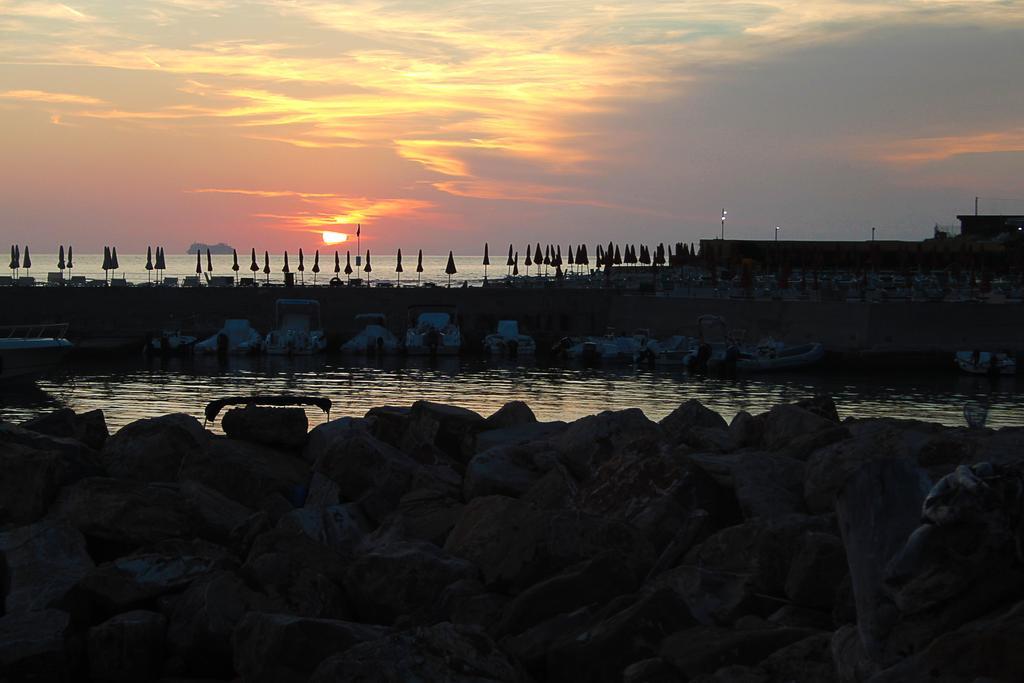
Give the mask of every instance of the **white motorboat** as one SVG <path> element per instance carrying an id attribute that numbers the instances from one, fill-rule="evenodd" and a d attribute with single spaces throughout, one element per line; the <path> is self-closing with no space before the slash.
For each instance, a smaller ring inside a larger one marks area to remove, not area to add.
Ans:
<path id="1" fill-rule="evenodd" d="M 358 327 L 361 323 L 364 327 L 361 331 L 341 347 L 341 351 L 345 353 L 375 355 L 381 355 L 394 354 L 400 351 L 400 340 L 387 328 L 386 315 L 379 313 L 368 313 L 354 316 Z"/>
<path id="2" fill-rule="evenodd" d="M 221 329 L 214 335 L 195 344 L 193 348 L 196 353 L 203 354 L 219 354 L 246 355 L 256 353 L 261 350 L 263 342 L 263 336 L 252 327 L 248 319 L 227 319 Z"/>
<path id="3" fill-rule="evenodd" d="M 955 357 L 955 362 L 962 371 L 972 374 L 983 375 L 1012 375 L 1016 373 L 1016 361 L 1012 356 L 1006 353 L 982 351 L 958 351 Z"/>
<path id="4" fill-rule="evenodd" d="M 536 351 L 536 343 L 532 337 L 519 332 L 518 320 L 499 320 L 497 327 L 497 332 L 489 335 L 484 339 L 484 348 L 487 353 L 494 355 L 513 357 L 524 355 L 534 355 Z"/>
<path id="5" fill-rule="evenodd" d="M 0 327 L 0 381 L 28 379 L 44 373 L 59 363 L 73 346 L 65 337 L 67 324 L 53 324 L 51 325 L 29 325 Z"/>
<path id="6" fill-rule="evenodd" d="M 149 340 L 146 349 L 149 353 L 165 355 L 178 355 L 187 354 L 191 352 L 197 339 L 195 336 L 181 334 L 180 330 L 164 330 L 159 336 L 155 336 Z"/>
<path id="7" fill-rule="evenodd" d="M 275 303 L 276 326 L 266 337 L 263 344 L 263 351 L 270 355 L 309 355 L 325 351 L 327 346 L 326 336 L 321 325 L 319 301 L 309 299 L 280 299 Z"/>
<path id="8" fill-rule="evenodd" d="M 656 348 L 656 341 L 650 338 L 648 330 L 644 329 L 637 330 L 633 335 L 623 336 L 615 334 L 614 330 L 609 329 L 603 337 L 589 337 L 566 348 L 565 353 L 568 358 L 593 363 L 635 362 L 645 356 Z"/>
<path id="9" fill-rule="evenodd" d="M 649 346 L 649 350 L 653 354 L 654 365 L 668 367 L 688 367 L 692 356 L 696 353 L 695 339 L 682 335 L 674 335 L 665 340 Z"/>
<path id="10" fill-rule="evenodd" d="M 406 353 L 410 355 L 457 355 L 461 348 L 461 331 L 455 322 L 454 307 L 418 307 L 410 311 L 411 327 L 406 331 L 405 342 Z"/>
<path id="11" fill-rule="evenodd" d="M 780 370 L 792 370 L 808 366 L 817 363 L 824 357 L 825 353 L 823 345 L 819 343 L 811 343 L 794 346 L 788 346 L 783 343 L 772 340 L 768 340 L 750 348 L 741 348 L 736 364 L 737 369 L 747 372 L 760 372 Z"/>

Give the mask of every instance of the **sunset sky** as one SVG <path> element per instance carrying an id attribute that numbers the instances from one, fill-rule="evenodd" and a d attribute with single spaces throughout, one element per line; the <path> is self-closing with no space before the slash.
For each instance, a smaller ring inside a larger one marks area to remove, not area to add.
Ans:
<path id="1" fill-rule="evenodd" d="M 364 248 L 475 252 L 509 242 L 693 241 L 718 235 L 720 210 L 728 207 L 727 236 L 770 238 L 779 224 L 783 238 L 867 238 L 875 225 L 880 237 L 914 239 L 972 209 L 977 194 L 984 212 L 1024 212 L 1024 5 L 1008 0 L 744 0 L 632 1 L 353 0 L 165 0 L 152 2 L 0 0 L 0 234 L 44 253 L 69 242 L 86 252 L 111 243 L 126 253 L 160 243 L 173 253 L 198 240 L 275 250 L 319 245 L 322 231 L 351 232 L 362 222 Z"/>

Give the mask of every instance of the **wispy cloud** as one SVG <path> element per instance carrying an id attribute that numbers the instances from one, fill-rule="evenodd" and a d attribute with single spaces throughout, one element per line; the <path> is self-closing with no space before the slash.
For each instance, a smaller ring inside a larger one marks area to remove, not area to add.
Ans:
<path id="1" fill-rule="evenodd" d="M 37 90 L 9 90 L 0 93 L 0 99 L 20 100 L 53 104 L 105 105 L 103 100 L 93 97 L 73 94 L 49 92 Z"/>

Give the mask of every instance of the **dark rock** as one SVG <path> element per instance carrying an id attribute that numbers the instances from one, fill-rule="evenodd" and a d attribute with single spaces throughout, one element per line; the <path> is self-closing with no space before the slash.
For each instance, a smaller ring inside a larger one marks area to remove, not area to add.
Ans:
<path id="1" fill-rule="evenodd" d="M 502 611 L 508 602 L 508 598 L 503 595 L 488 591 L 482 583 L 475 579 L 461 579 L 446 587 L 433 606 L 433 613 L 429 620 L 433 623 L 447 621 L 457 625 L 477 626 L 488 631 L 501 617 Z"/>
<path id="2" fill-rule="evenodd" d="M 445 550 L 480 567 L 486 586 L 508 588 L 513 594 L 538 581 L 572 565 L 593 557 L 607 550 L 616 551 L 626 558 L 637 573 L 646 572 L 653 561 L 650 547 L 627 525 L 595 516 L 557 511 L 540 511 L 514 499 L 500 496 L 487 496 L 470 501 L 445 544 Z"/>
<path id="3" fill-rule="evenodd" d="M 350 439 L 334 443 L 322 453 L 313 468 L 337 484 L 342 497 L 349 501 L 364 501 L 363 509 L 372 521 L 379 523 L 397 507 L 402 496 L 412 490 L 426 488 L 456 495 L 462 483 L 453 472 L 428 468 L 384 442 L 365 434 L 357 434 Z"/>
<path id="4" fill-rule="evenodd" d="M 462 579 L 476 579 L 479 571 L 470 563 L 444 553 L 432 544 L 420 542 L 394 542 L 374 548 L 354 559 L 346 571 L 345 588 L 361 621 L 380 624 L 392 624 L 401 616 L 427 611 L 446 587 Z"/>
<path id="5" fill-rule="evenodd" d="M 527 404 L 522 401 L 514 400 L 506 403 L 498 410 L 490 416 L 486 418 L 486 427 L 489 429 L 500 429 L 512 427 L 516 427 L 537 422 L 536 416 Z"/>
<path id="6" fill-rule="evenodd" d="M 4 447 L 0 455 L 0 468 L 5 474 L 0 480 L 0 524 L 30 524 L 42 518 L 55 498 L 60 487 L 62 461 L 58 454 L 12 444 Z"/>
<path id="7" fill-rule="evenodd" d="M 418 489 L 405 494 L 400 500 L 396 515 L 391 522 L 400 525 L 402 535 L 406 538 L 427 541 L 441 547 L 461 515 L 464 505 L 452 496 L 433 489 Z"/>
<path id="8" fill-rule="evenodd" d="M 797 641 L 776 651 L 760 663 L 760 667 L 768 672 L 775 681 L 798 681 L 802 683 L 833 683 L 837 677 L 830 647 L 832 633 L 819 633 Z"/>
<path id="9" fill-rule="evenodd" d="M 762 668 L 742 665 L 732 665 L 720 668 L 713 673 L 699 676 L 689 679 L 690 683 L 771 683 L 768 674 Z"/>
<path id="10" fill-rule="evenodd" d="M 347 619 L 351 612 L 341 584 L 346 572 L 346 557 L 337 549 L 316 542 L 303 533 L 279 529 L 258 536 L 254 541 L 240 573 L 279 605 L 278 611 L 287 611 L 300 616 L 316 618 Z"/>
<path id="11" fill-rule="evenodd" d="M 670 635 L 661 644 L 660 655 L 688 678 L 711 673 L 726 665 L 754 665 L 785 647 L 819 633 L 809 629 L 770 626 L 746 629 L 730 629 L 717 626 L 698 626 Z"/>
<path id="12" fill-rule="evenodd" d="M 857 610 L 858 627 L 863 649 L 869 659 L 876 662 L 881 660 L 884 641 L 895 619 L 895 609 L 884 599 L 883 582 L 885 568 L 890 559 L 901 549 L 906 539 L 917 525 L 922 503 L 930 487 L 925 474 L 907 458 L 870 461 L 848 480 L 836 503 L 838 522 L 845 547 Z"/>
<path id="13" fill-rule="evenodd" d="M 308 466 L 299 456 L 259 444 L 216 437 L 211 438 L 206 449 L 188 456 L 181 468 L 180 478 L 194 480 L 251 509 L 267 511 L 272 520 L 282 512 L 303 505 L 309 482 Z M 283 510 L 274 511 L 275 501 L 286 501 Z"/>
<path id="14" fill-rule="evenodd" d="M 313 472 L 310 480 L 310 484 L 304 507 L 309 508 L 322 508 L 334 506 L 342 503 L 342 498 L 338 484 L 320 472 Z"/>
<path id="15" fill-rule="evenodd" d="M 670 634 L 696 624 L 682 597 L 672 589 L 662 588 L 639 596 L 624 606 L 614 601 L 605 608 L 596 623 L 578 635 L 562 639 L 548 652 L 549 676 L 556 680 L 621 681 L 624 670 L 630 663 L 657 655 L 662 641 Z"/>
<path id="16" fill-rule="evenodd" d="M 504 495 L 519 497 L 531 488 L 550 466 L 542 469 L 536 461 L 536 456 L 548 454 L 549 463 L 553 463 L 557 456 L 551 451 L 539 451 L 530 445 L 502 445 L 478 453 L 469 461 L 464 475 L 463 496 L 467 501 L 477 497 L 489 495 Z"/>
<path id="17" fill-rule="evenodd" d="M 400 406 L 381 406 L 372 408 L 366 413 L 365 418 L 370 427 L 371 434 L 376 438 L 385 442 L 389 445 L 398 448 L 407 429 L 411 408 Z"/>
<path id="18" fill-rule="evenodd" d="M 827 609 L 831 609 L 835 601 L 836 592 L 848 570 L 844 546 L 838 537 L 829 533 L 812 532 L 804 535 L 796 554 L 793 558 L 785 585 L 785 595 L 797 605 Z"/>
<path id="19" fill-rule="evenodd" d="M 805 462 L 812 454 L 821 449 L 844 440 L 851 438 L 852 434 L 847 427 L 839 425 L 826 429 L 808 433 L 793 439 L 785 446 L 774 451 L 779 454 Z"/>
<path id="20" fill-rule="evenodd" d="M 722 455 L 693 454 L 688 458 L 702 468 L 720 484 L 732 490 L 745 518 L 774 517 L 795 513 L 805 512 L 803 497 L 804 463 L 792 458 L 772 453 L 747 451 Z"/>
<path id="21" fill-rule="evenodd" d="M 101 453 L 101 460 L 108 473 L 117 478 L 151 482 L 166 482 L 177 481 L 184 459 L 203 452 L 209 439 L 209 435 L 198 421 L 189 415 L 178 413 L 163 416 L 138 420 L 125 426 L 107 440 Z"/>
<path id="22" fill-rule="evenodd" d="M 463 446 L 474 434 L 487 428 L 485 419 L 473 411 L 464 408 L 421 400 L 413 403 L 406 422 L 406 430 L 399 447 L 404 451 L 411 453 L 419 451 L 422 447 L 435 448 L 456 462 L 464 462 L 467 458 L 463 453 Z"/>
<path id="23" fill-rule="evenodd" d="M 669 663 L 657 657 L 637 661 L 629 666 L 623 671 L 622 683 L 681 683 L 682 679 Z"/>
<path id="24" fill-rule="evenodd" d="M 729 426 L 730 433 L 737 448 L 742 448 L 746 447 L 759 448 L 763 446 L 763 434 L 764 428 L 763 421 L 758 417 L 753 416 L 749 412 L 741 410 L 734 417 Z"/>
<path id="25" fill-rule="evenodd" d="M 466 454 L 473 454 L 480 453 L 499 446 L 527 446 L 536 451 L 553 450 L 553 443 L 557 437 L 567 429 L 568 424 L 560 421 L 552 422 L 532 422 L 520 425 L 486 430 L 474 433 L 470 440 L 464 443 L 463 449 Z"/>
<path id="26" fill-rule="evenodd" d="M 563 452 L 564 462 L 577 479 L 585 480 L 605 462 L 616 456 L 628 453 L 649 453 L 658 451 L 664 437 L 661 427 L 647 418 L 641 410 L 635 408 L 619 411 L 607 411 L 580 419 L 570 424 L 564 432 L 554 440 L 555 445 Z"/>
<path id="27" fill-rule="evenodd" d="M 834 401 L 831 396 L 825 395 L 818 395 L 811 398 L 801 400 L 792 405 L 805 410 L 834 423 L 840 423 L 840 417 Z"/>
<path id="28" fill-rule="evenodd" d="M 102 410 L 94 410 L 79 414 L 68 408 L 63 408 L 30 420 L 20 425 L 25 429 L 52 436 L 74 439 L 95 450 L 101 449 L 109 435 Z"/>
<path id="29" fill-rule="evenodd" d="M 344 504 L 320 508 L 305 508 L 294 510 L 280 519 L 277 525 L 279 531 L 290 534 L 301 533 L 317 543 L 334 549 L 346 555 L 352 555 L 369 532 L 369 524 L 356 504 Z"/>
<path id="30" fill-rule="evenodd" d="M 834 429 L 839 421 L 826 418 L 817 413 L 794 404 L 776 406 L 766 413 L 759 416 L 763 429 L 762 439 L 765 448 L 769 450 L 778 450 L 789 446 L 794 440 L 825 431 Z"/>
<path id="31" fill-rule="evenodd" d="M 776 625 L 815 629 L 823 631 L 831 631 L 834 627 L 834 622 L 831 613 L 827 611 L 795 605 L 784 605 L 767 617 L 767 621 Z"/>
<path id="32" fill-rule="evenodd" d="M 158 678 L 163 664 L 164 639 L 167 621 L 165 616 L 156 612 L 139 610 L 120 614 L 90 629 L 88 635 L 88 654 L 91 678 L 106 681 L 149 681 Z"/>
<path id="33" fill-rule="evenodd" d="M 46 609 L 20 614 L 10 614 L 0 617 L 0 678 L 12 681 L 42 680 L 47 681 L 62 681 L 71 680 L 70 674 L 75 667 L 74 654 L 70 649 L 67 641 L 71 630 L 71 622 L 68 613 L 51 609 Z"/>
<path id="34" fill-rule="evenodd" d="M 248 405 L 230 410 L 222 417 L 222 428 L 228 437 L 292 451 L 302 449 L 307 440 L 308 420 L 304 408 L 288 408 Z"/>
<path id="35" fill-rule="evenodd" d="M 315 463 L 322 453 L 331 447 L 334 442 L 347 440 L 357 433 L 369 433 L 372 425 L 370 420 L 363 418 L 343 417 L 320 424 L 309 431 L 303 453 L 303 459 L 310 464 Z"/>
<path id="36" fill-rule="evenodd" d="M 728 423 L 717 412 L 705 407 L 698 399 L 689 399 L 658 423 L 669 440 L 674 443 L 680 443 L 694 448 L 721 451 L 731 450 L 736 444 L 730 432 Z"/>
<path id="37" fill-rule="evenodd" d="M 386 634 L 382 628 L 336 620 L 303 618 L 289 615 L 251 612 L 242 619 L 234 631 L 233 638 L 235 668 L 245 681 L 254 683 L 305 682 L 321 662 L 329 656 L 340 653 L 357 644 L 378 639 Z"/>
<path id="38" fill-rule="evenodd" d="M 434 626 L 418 628 L 355 646 L 322 662 L 310 679 L 311 683 L 372 680 L 384 683 L 402 683 L 413 680 L 432 681 L 444 681 L 448 683 L 483 683 L 487 681 L 514 683 L 528 681 L 527 676 L 514 662 L 510 661 L 484 633 L 474 628 L 442 623 Z"/>
<path id="39" fill-rule="evenodd" d="M 579 483 L 564 466 L 557 465 L 535 482 L 533 486 L 521 497 L 522 501 L 537 509 L 546 510 L 562 510 L 575 508 L 575 502 L 579 489 Z"/>
<path id="40" fill-rule="evenodd" d="M 90 477 L 62 489 L 50 512 L 50 518 L 63 521 L 79 530 L 88 538 L 129 549 L 166 539 L 191 535 L 189 519 L 184 501 L 176 487 L 97 477 Z"/>
<path id="41" fill-rule="evenodd" d="M 245 614 L 252 611 L 272 611 L 274 606 L 267 597 L 251 589 L 238 576 L 226 571 L 208 576 L 191 584 L 181 595 L 165 599 L 163 611 L 168 617 L 167 643 L 168 653 L 181 660 L 186 672 L 194 676 L 227 678 L 233 675 L 231 634 Z"/>
<path id="42" fill-rule="evenodd" d="M 234 547 L 244 554 L 252 537 L 266 529 L 267 514 L 250 509 L 202 483 L 190 480 L 183 480 L 180 485 L 180 491 L 184 500 L 192 527 L 197 535 L 214 542 Z"/>
<path id="43" fill-rule="evenodd" d="M 634 576 L 623 558 L 609 552 L 573 566 L 554 576 L 535 584 L 518 595 L 505 608 L 503 616 L 495 631 L 499 635 L 520 633 L 530 627 L 560 613 L 569 613 L 592 603 L 603 604 L 617 596 L 632 592 L 639 585 L 638 577 Z"/>
<path id="44" fill-rule="evenodd" d="M 22 527 L 0 534 L 0 575 L 5 596 L 3 607 L 7 614 L 20 614 L 52 607 L 66 607 L 65 600 L 76 584 L 93 569 L 93 563 L 87 552 L 84 538 L 75 528 L 59 523 L 41 522 L 30 526 Z"/>
<path id="45" fill-rule="evenodd" d="M 575 638 L 585 632 L 587 628 L 593 625 L 597 611 L 597 606 L 587 606 L 570 613 L 557 615 L 539 623 L 516 636 L 505 636 L 500 642 L 502 649 L 514 657 L 539 678 L 545 678 L 549 652 L 565 640 Z"/>

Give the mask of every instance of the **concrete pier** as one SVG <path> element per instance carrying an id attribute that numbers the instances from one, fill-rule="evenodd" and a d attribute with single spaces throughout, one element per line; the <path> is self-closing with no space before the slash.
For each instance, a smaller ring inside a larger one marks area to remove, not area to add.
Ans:
<path id="1" fill-rule="evenodd" d="M 227 317 L 248 318 L 260 332 L 273 327 L 274 303 L 278 298 L 310 298 L 320 301 L 324 326 L 334 347 L 358 331 L 354 318 L 359 313 L 385 313 L 394 332 L 404 331 L 410 305 L 455 305 L 469 352 L 478 348 L 483 337 L 494 330 L 499 319 L 519 319 L 522 329 L 535 337 L 543 350 L 562 337 L 603 333 L 609 326 L 623 332 L 645 327 L 656 337 L 696 333 L 696 317 L 709 313 L 724 316 L 731 328 L 744 330 L 748 342 L 768 336 L 794 343 L 821 341 L 830 353 L 870 360 L 945 359 L 955 350 L 976 348 L 1024 352 L 1024 303 L 994 304 L 929 302 L 888 302 L 884 303 L 784 300 L 709 299 L 556 287 L 542 289 L 488 288 L 331 288 L 327 287 L 211 288 L 9 288 L 0 288 L 0 324 L 69 322 L 69 337 L 84 349 L 141 344 L 147 335 L 175 329 L 201 337 L 214 333 Z"/>

